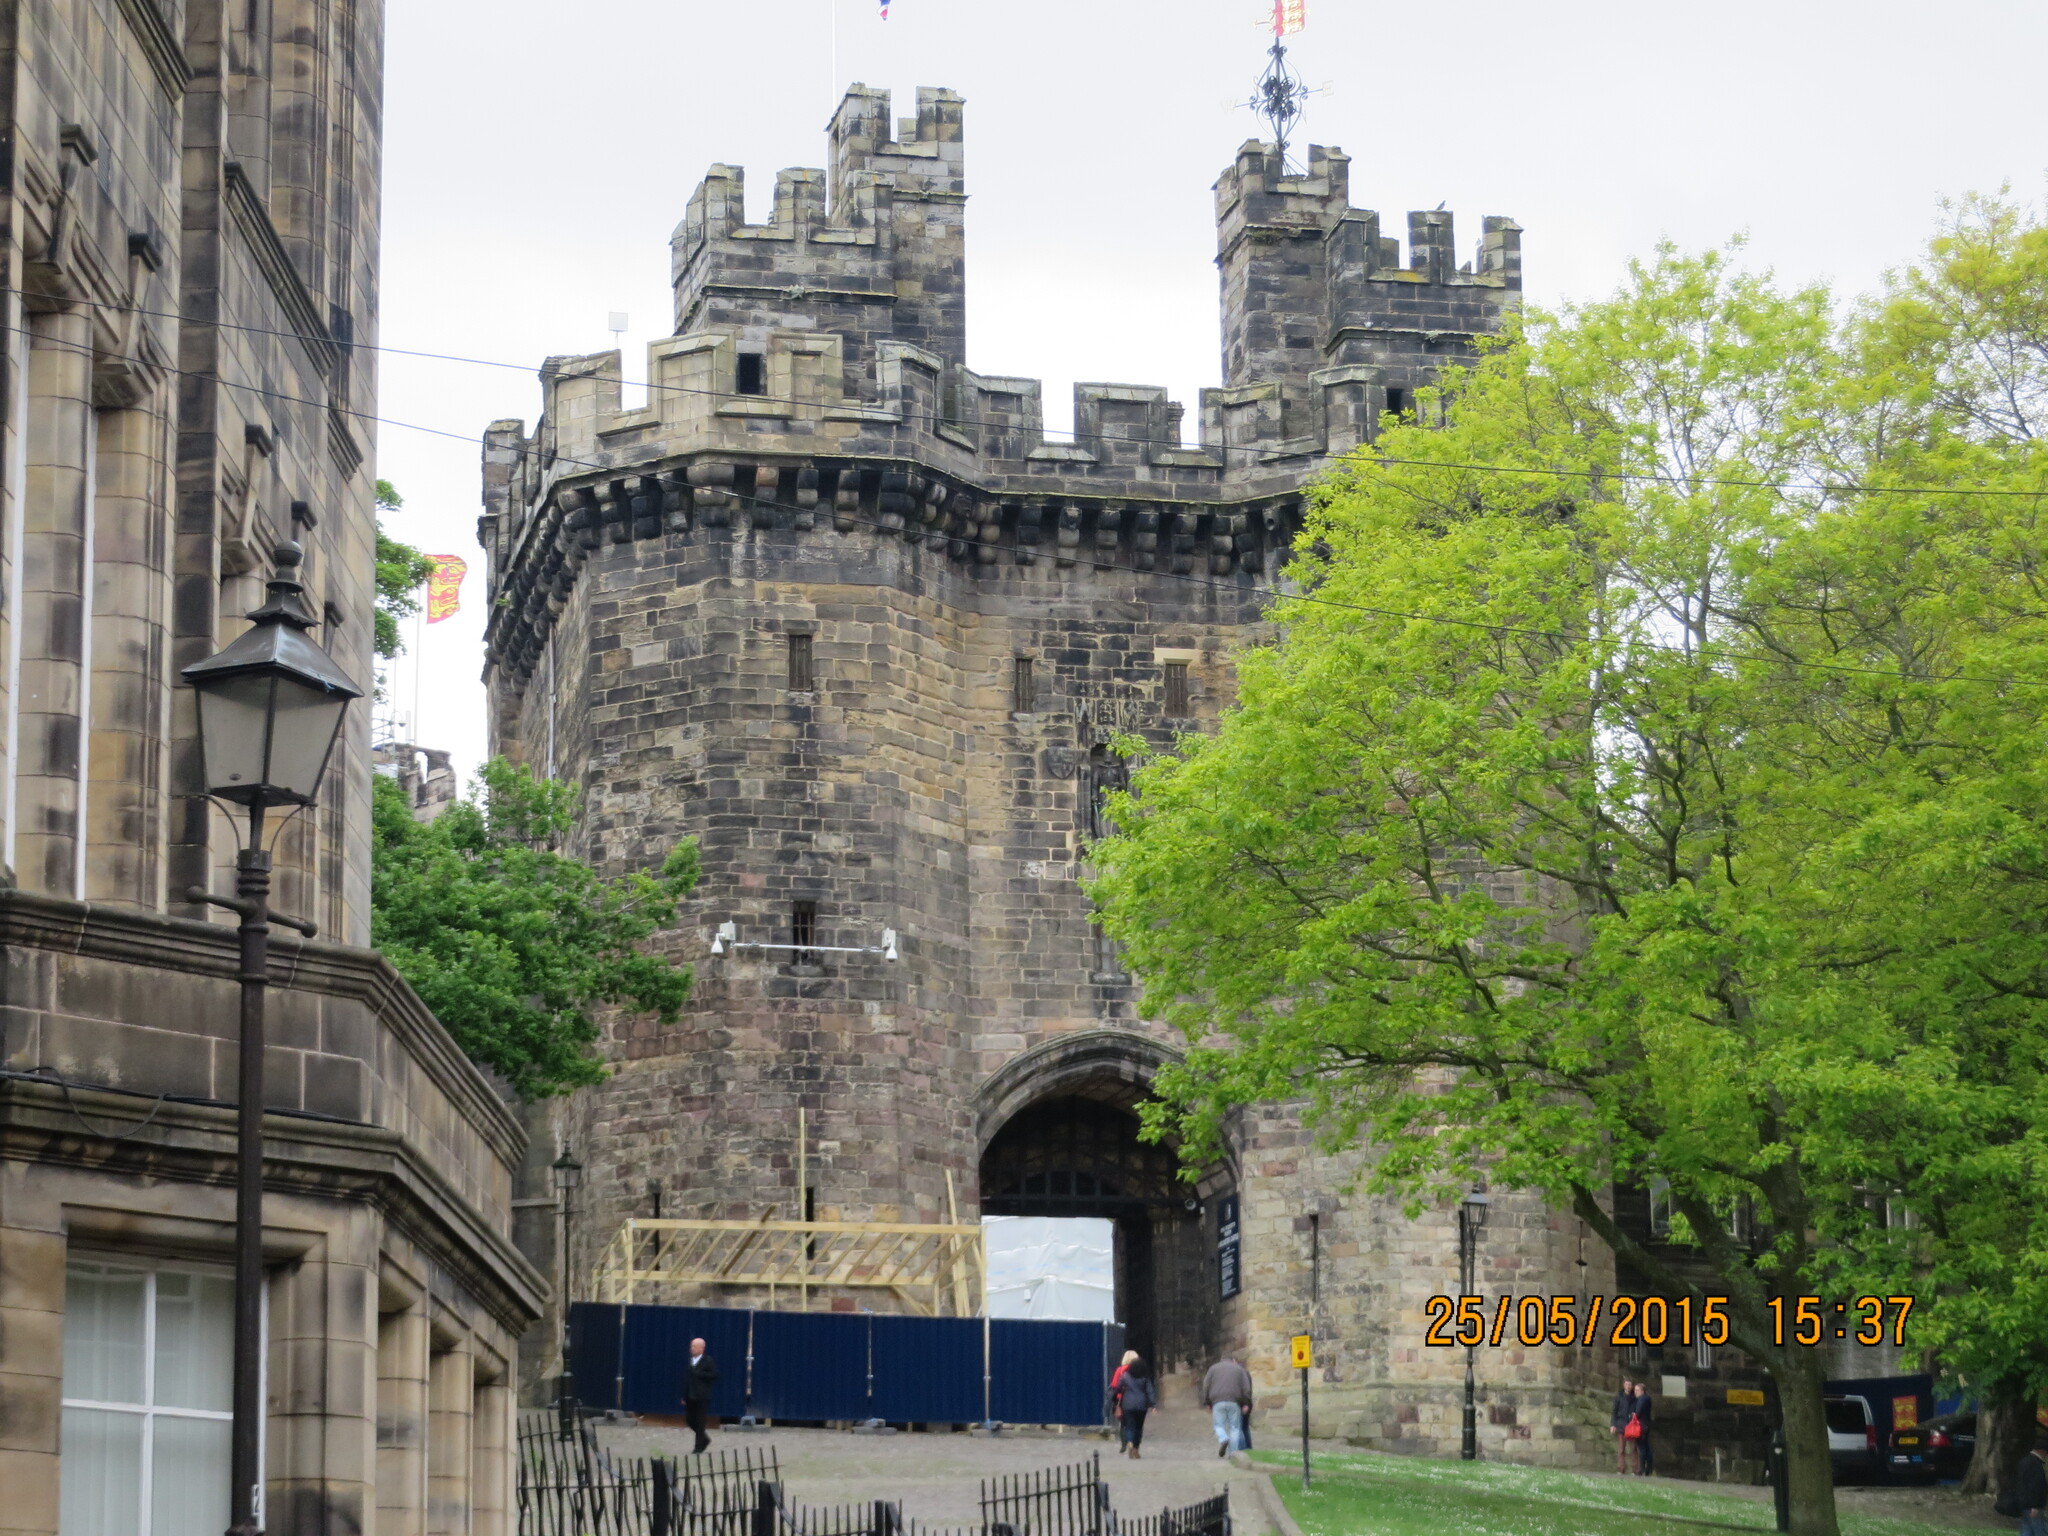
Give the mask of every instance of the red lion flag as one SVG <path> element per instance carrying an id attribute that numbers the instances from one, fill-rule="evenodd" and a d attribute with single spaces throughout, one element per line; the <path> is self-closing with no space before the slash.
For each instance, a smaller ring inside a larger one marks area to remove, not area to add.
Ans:
<path id="1" fill-rule="evenodd" d="M 1274 0 L 1274 31 L 1276 37 L 1285 37 L 1299 32 L 1305 28 L 1307 15 L 1307 0 Z"/>
<path id="2" fill-rule="evenodd" d="M 427 603 L 426 622 L 430 624 L 440 622 L 453 616 L 459 611 L 459 597 L 461 585 L 466 574 L 467 562 L 462 557 L 453 555 L 429 555 L 434 568 L 427 584 Z"/>

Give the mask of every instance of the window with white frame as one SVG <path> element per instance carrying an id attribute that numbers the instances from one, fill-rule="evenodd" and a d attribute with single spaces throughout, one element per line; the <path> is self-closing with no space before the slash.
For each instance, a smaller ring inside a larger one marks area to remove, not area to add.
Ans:
<path id="1" fill-rule="evenodd" d="M 1749 1196 L 1736 1197 L 1729 1207 L 1725 1229 L 1728 1236 L 1741 1243 L 1748 1243 L 1752 1238 L 1754 1227 L 1754 1206 Z"/>
<path id="2" fill-rule="evenodd" d="M 1673 1206 L 1669 1181 L 1661 1176 L 1651 1178 L 1648 1187 L 1648 1197 L 1651 1235 L 1656 1238 L 1669 1238 L 1672 1224 Z"/>
<path id="3" fill-rule="evenodd" d="M 217 1536 L 229 1519 L 230 1434 L 232 1413 L 233 1281 L 225 1272 L 79 1260 L 68 1265 L 63 1333 L 60 1536 Z"/>

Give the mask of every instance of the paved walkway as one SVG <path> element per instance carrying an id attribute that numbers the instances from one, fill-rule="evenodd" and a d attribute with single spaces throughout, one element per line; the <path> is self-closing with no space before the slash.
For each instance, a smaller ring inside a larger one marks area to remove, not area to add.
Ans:
<path id="1" fill-rule="evenodd" d="M 1277 1536 L 1267 1471 L 1246 1470 L 1218 1457 L 1205 1410 L 1185 1406 L 1157 1409 L 1149 1416 L 1142 1460 L 1126 1460 L 1112 1439 L 1076 1432 L 1009 1430 L 995 1437 L 960 1432 L 906 1433 L 878 1436 L 817 1429 L 781 1428 L 755 1433 L 714 1431 L 714 1449 L 774 1451 L 790 1498 L 809 1505 L 860 1504 L 882 1499 L 901 1504 L 906 1519 L 937 1527 L 978 1525 L 980 1480 L 1073 1465 L 1099 1453 L 1118 1515 L 1142 1518 L 1208 1498 L 1228 1486 L 1236 1536 Z M 1951 1488 L 1843 1488 L 1837 1490 L 1842 1510 L 1970 1527 L 2011 1529 L 1982 1500 L 1964 1500 Z M 625 1426 L 600 1429 L 604 1444 L 628 1456 L 687 1454 L 692 1438 L 682 1427 Z M 1769 1502 L 1770 1490 L 1764 1488 L 1658 1479 L 1742 1499 Z M 1350 1449 L 1331 1442 L 1316 1442 L 1317 1453 Z"/>
<path id="2" fill-rule="evenodd" d="M 980 1481 L 985 1478 L 1071 1465 L 1099 1453 L 1117 1514 L 1144 1518 L 1208 1498 L 1228 1485 L 1236 1536 L 1265 1536 L 1274 1530 L 1263 1473 L 1242 1469 L 1218 1457 L 1207 1414 L 1196 1407 L 1158 1409 L 1149 1416 L 1141 1460 L 1122 1458 L 1114 1441 L 1079 1433 L 1007 1430 L 995 1436 L 959 1432 L 903 1433 L 883 1436 L 817 1429 L 774 1429 L 757 1433 L 713 1432 L 713 1449 L 773 1449 L 790 1499 L 807 1504 L 836 1505 L 885 1500 L 900 1503 L 905 1519 L 933 1526 L 978 1525 Z M 636 1426 L 600 1430 L 605 1445 L 627 1456 L 687 1454 L 692 1438 L 684 1428 Z"/>

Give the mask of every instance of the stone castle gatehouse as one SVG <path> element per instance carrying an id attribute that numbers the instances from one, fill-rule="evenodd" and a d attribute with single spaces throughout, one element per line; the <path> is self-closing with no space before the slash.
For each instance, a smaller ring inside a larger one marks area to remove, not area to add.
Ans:
<path id="1" fill-rule="evenodd" d="M 1352 1165 L 1318 1156 L 1290 1113 L 1252 1116 L 1198 1187 L 1177 1181 L 1169 1154 L 1138 1142 L 1133 1109 L 1177 1042 L 1136 1015 L 1136 992 L 1077 884 L 1105 792 L 1122 781 L 1111 737 L 1133 731 L 1158 746 L 1209 726 L 1232 696 L 1232 649 L 1257 636 L 1268 584 L 1301 524 L 1303 487 L 1499 324 L 1520 293 L 1520 227 L 1492 216 L 1463 264 L 1446 211 L 1410 213 L 1404 242 L 1350 201 L 1348 157 L 1318 145 L 1295 175 L 1267 144 L 1247 143 L 1216 185 L 1225 383 L 1202 392 L 1193 433 L 1162 387 L 1077 384 L 1071 433 L 1047 428 L 1038 381 L 973 372 L 966 353 L 962 98 L 928 89 L 898 126 L 886 94 L 855 85 L 830 124 L 830 168 L 782 171 L 768 224 L 745 223 L 740 168 L 713 166 L 672 239 L 675 333 L 649 348 L 647 405 L 623 409 L 619 352 L 548 360 L 540 422 L 497 421 L 484 438 L 485 516 L 493 608 L 486 665 L 497 749 L 587 790 L 583 851 L 613 871 L 653 864 L 683 835 L 700 839 L 705 873 L 675 947 L 698 962 L 697 994 L 678 1026 L 626 1022 L 608 1043 L 617 1075 L 564 1110 L 563 1134 L 588 1167 L 575 1268 L 629 1215 L 943 1221 L 951 1213 L 1103 1214 L 1118 1222 L 1120 1304 L 1136 1345 L 1171 1369 L 1240 1345 L 1263 1389 L 1286 1391 L 1286 1335 L 1319 1334 L 1317 1414 L 1362 1443 L 1441 1452 L 1457 1445 L 1463 1357 L 1423 1347 L 1423 1301 L 1456 1285 L 1455 1223 L 1345 1193 Z M 1508 1348 L 1486 1356 L 1482 1436 L 1525 1460 L 1605 1457 L 1605 1357 Z M 1482 1271 L 1496 1286 L 1587 1293 L 1612 1275 L 1568 1218 L 1502 1195 L 1482 1250 Z M 1242 1291 L 1220 1294 L 1218 1217 L 1240 1216 Z M 726 921 L 740 939 L 796 949 L 706 951 Z M 857 952 L 887 930 L 900 935 L 900 962 Z M 798 1109 L 811 1129 L 799 1189 Z"/>

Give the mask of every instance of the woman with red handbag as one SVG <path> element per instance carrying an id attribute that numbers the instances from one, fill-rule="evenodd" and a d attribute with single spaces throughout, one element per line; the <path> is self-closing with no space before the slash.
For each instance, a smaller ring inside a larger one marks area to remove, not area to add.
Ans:
<path id="1" fill-rule="evenodd" d="M 1635 1440 L 1637 1455 L 1637 1474 L 1645 1476 L 1652 1475 L 1654 1462 L 1651 1434 L 1652 1424 L 1652 1402 L 1646 1382 L 1637 1384 L 1634 1408 L 1629 1431 Z"/>
<path id="2" fill-rule="evenodd" d="M 1624 1475 L 1629 1474 L 1629 1447 L 1641 1432 L 1638 1428 L 1635 1435 L 1629 1434 L 1629 1426 L 1633 1423 L 1635 1399 L 1635 1386 L 1632 1380 L 1624 1378 L 1611 1406 L 1610 1427 L 1617 1444 L 1617 1474 Z"/>

